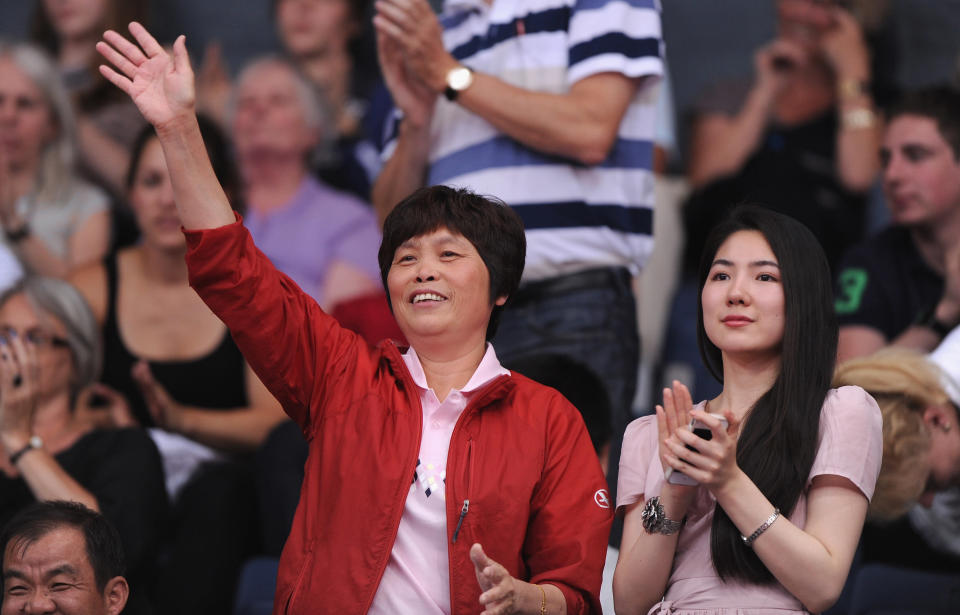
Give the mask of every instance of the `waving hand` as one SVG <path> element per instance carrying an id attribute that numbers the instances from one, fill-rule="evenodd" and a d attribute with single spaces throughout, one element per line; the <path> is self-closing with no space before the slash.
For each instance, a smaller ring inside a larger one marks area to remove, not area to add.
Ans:
<path id="1" fill-rule="evenodd" d="M 104 32 L 103 41 L 97 43 L 96 49 L 112 66 L 101 65 L 100 70 L 104 77 L 130 96 L 144 117 L 156 129 L 170 174 L 176 204 L 183 226 L 188 229 L 214 228 L 234 223 L 235 216 L 211 166 L 195 115 L 195 82 L 185 45 L 185 36 L 179 36 L 174 43 L 171 56 L 141 24 L 132 21 L 129 29 L 137 45 L 113 31 Z"/>
<path id="2" fill-rule="evenodd" d="M 159 129 L 173 121 L 194 114 L 195 98 L 194 76 L 190 64 L 183 34 L 175 40 L 172 57 L 141 24 L 133 21 L 128 28 L 139 46 L 129 41 L 116 32 L 109 30 L 104 33 L 103 40 L 96 45 L 97 51 L 113 66 L 101 65 L 100 72 L 112 83 L 129 95 L 147 121 Z"/>

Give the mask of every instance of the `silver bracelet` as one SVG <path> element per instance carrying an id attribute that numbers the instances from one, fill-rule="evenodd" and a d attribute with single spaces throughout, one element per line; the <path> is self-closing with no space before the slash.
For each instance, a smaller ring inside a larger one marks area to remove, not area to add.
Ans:
<path id="1" fill-rule="evenodd" d="M 749 537 L 742 535 L 740 536 L 746 546 L 750 547 L 756 539 L 768 529 L 777 519 L 780 515 L 780 509 L 775 508 L 774 512 L 767 518 L 759 528 L 752 533 Z"/>

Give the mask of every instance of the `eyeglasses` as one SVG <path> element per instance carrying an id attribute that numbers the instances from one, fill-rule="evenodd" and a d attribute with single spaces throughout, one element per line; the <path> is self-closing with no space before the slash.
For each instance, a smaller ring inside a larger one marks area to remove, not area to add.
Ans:
<path id="1" fill-rule="evenodd" d="M 30 342 L 38 346 L 47 346 L 54 347 L 69 348 L 69 344 L 68 340 L 44 330 L 38 327 L 34 327 L 26 331 L 24 337 Z"/>
<path id="2" fill-rule="evenodd" d="M 68 340 L 64 338 L 49 332 L 37 326 L 29 329 L 23 333 L 23 338 L 32 344 L 39 347 L 51 347 L 70 348 Z M 11 336 L 11 334 L 19 334 L 13 327 L 4 327 L 0 335 L 5 343 Z"/>

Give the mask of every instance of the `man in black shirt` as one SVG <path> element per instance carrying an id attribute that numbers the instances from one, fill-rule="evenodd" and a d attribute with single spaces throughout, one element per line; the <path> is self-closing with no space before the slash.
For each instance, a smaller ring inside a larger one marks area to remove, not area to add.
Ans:
<path id="1" fill-rule="evenodd" d="M 932 88 L 911 94 L 891 111 L 880 152 L 883 169 L 883 187 L 894 225 L 852 249 L 845 257 L 839 269 L 836 306 L 840 326 L 839 360 L 872 353 L 886 345 L 904 346 L 927 352 L 935 348 L 946 334 L 960 323 L 960 93 L 946 88 Z"/>

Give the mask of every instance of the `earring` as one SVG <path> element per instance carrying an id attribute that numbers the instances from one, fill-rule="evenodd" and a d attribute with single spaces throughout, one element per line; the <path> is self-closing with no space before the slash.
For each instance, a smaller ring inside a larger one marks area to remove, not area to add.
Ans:
<path id="1" fill-rule="evenodd" d="M 951 430 L 952 426 L 948 423 L 944 423 L 941 427 L 942 431 L 946 433 L 947 433 Z"/>

